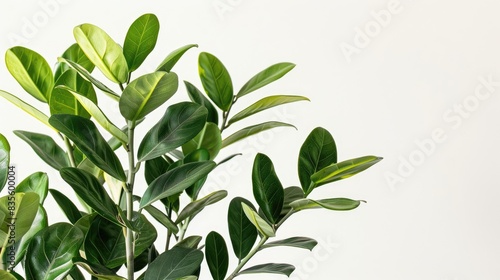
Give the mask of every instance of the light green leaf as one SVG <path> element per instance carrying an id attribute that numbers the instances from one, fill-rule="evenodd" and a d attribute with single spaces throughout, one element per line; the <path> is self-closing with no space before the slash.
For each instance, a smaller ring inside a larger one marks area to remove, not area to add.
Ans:
<path id="1" fill-rule="evenodd" d="M 53 74 L 49 65 L 45 59 L 39 54 L 29 49 L 18 46 L 7 50 L 5 58 L 7 68 L 11 74 L 26 91 L 34 97 L 39 100 L 46 103 L 49 99 L 54 83 Z"/>
<path id="2" fill-rule="evenodd" d="M 30 115 L 34 117 L 40 121 L 47 126 L 53 129 L 51 125 L 49 124 L 48 120 L 48 116 L 43 113 L 34 107 L 23 101 L 17 97 L 9 93 L 2 90 L 0 90 L 0 96 L 6 99 L 10 102 Z"/>
<path id="3" fill-rule="evenodd" d="M 191 249 L 196 249 L 200 246 L 199 245 L 203 238 L 200 236 L 190 236 L 183 239 L 183 240 L 177 243 L 174 247 L 181 247 Z"/>
<path id="4" fill-rule="evenodd" d="M 14 134 L 26 142 L 45 163 L 59 171 L 62 167 L 69 167 L 69 160 L 67 155 L 63 149 L 50 137 L 46 135 L 32 132 L 16 130 Z"/>
<path id="5" fill-rule="evenodd" d="M 31 192 L 38 194 L 40 200 L 40 204 L 43 204 L 48 192 L 48 188 L 49 180 L 47 174 L 42 172 L 35 172 L 27 177 L 21 182 L 20 182 L 16 188 L 16 192 L 22 193 L 26 193 Z"/>
<path id="6" fill-rule="evenodd" d="M 92 72 L 95 67 L 95 65 L 91 62 L 77 43 L 75 43 L 68 48 L 62 55 L 61 57 L 68 60 L 72 61 L 77 64 L 88 72 Z M 60 76 L 66 71 L 72 67 L 66 63 L 59 62 L 56 67 L 54 76 L 54 80 L 57 81 Z"/>
<path id="7" fill-rule="evenodd" d="M 212 231 L 207 235 L 205 247 L 207 264 L 213 279 L 216 280 L 224 280 L 228 270 L 229 262 L 229 257 L 227 247 L 223 237 L 219 233 Z"/>
<path id="8" fill-rule="evenodd" d="M 234 197 L 229 205 L 228 212 L 228 224 L 229 232 L 233 250 L 236 256 L 240 261 L 247 256 L 253 247 L 258 235 L 257 230 L 250 220 L 247 217 L 243 209 L 243 205 L 249 206 L 255 210 L 255 209 L 251 202 L 243 198 L 239 197 Z"/>
<path id="9" fill-rule="evenodd" d="M 284 62 L 284 63 L 275 64 L 265 69 L 257 74 L 248 81 L 240 90 L 237 95 L 238 98 L 243 96 L 256 90 L 260 88 L 281 78 L 282 77 L 295 67 L 295 64 L 291 63 Z"/>
<path id="10" fill-rule="evenodd" d="M 207 122 L 211 122 L 217 125 L 218 125 L 218 118 L 219 120 L 218 112 L 214 105 L 212 104 L 210 100 L 206 98 L 202 92 L 192 84 L 186 81 L 184 81 L 184 83 L 186 87 L 188 95 L 191 101 L 196 103 L 207 108 L 208 112 L 207 118 Z"/>
<path id="11" fill-rule="evenodd" d="M 253 194 L 261 210 L 269 221 L 273 224 L 277 223 L 280 217 L 284 201 L 284 191 L 281 183 L 275 171 L 274 166 L 270 158 L 264 154 L 258 153 L 255 158 L 252 173 Z"/>
<path id="12" fill-rule="evenodd" d="M 83 24 L 74 28 L 74 36 L 77 42 L 91 62 L 110 80 L 116 83 L 125 83 L 128 78 L 128 69 L 127 62 L 123 54 L 122 49 L 107 33 L 95 25 L 89 24 Z"/>
<path id="13" fill-rule="evenodd" d="M 202 51 L 199 56 L 198 66 L 200 78 L 206 93 L 209 97 L 218 107 L 224 111 L 227 111 L 230 107 L 233 101 L 233 87 L 230 75 L 225 67 L 219 59 L 213 55 Z"/>
<path id="14" fill-rule="evenodd" d="M 3 189 L 8 180 L 8 176 L 10 164 L 10 146 L 8 141 L 1 133 L 0 136 L 0 191 Z"/>
<path id="15" fill-rule="evenodd" d="M 153 14 L 144 14 L 134 21 L 128 30 L 123 47 L 123 53 L 127 61 L 129 72 L 132 72 L 138 68 L 144 61 L 154 48 L 156 44 L 160 27 L 159 19 Z"/>
<path id="16" fill-rule="evenodd" d="M 60 192 L 54 189 L 49 189 L 49 191 L 54 199 L 61 209 L 65 215 L 71 223 L 71 224 L 75 224 L 82 218 L 82 214 L 70 199 Z"/>
<path id="17" fill-rule="evenodd" d="M 67 114 L 78 115 L 86 118 L 90 118 L 90 114 L 75 98 L 71 93 L 71 91 L 76 92 L 93 101 L 91 102 L 97 103 L 97 97 L 92 84 L 84 79 L 73 69 L 69 69 L 63 73 L 59 79 L 57 80 L 49 102 L 51 115 L 58 114 Z"/>
<path id="18" fill-rule="evenodd" d="M 289 204 L 294 210 L 298 211 L 308 209 L 322 208 L 331 210 L 340 211 L 346 211 L 354 209 L 358 207 L 362 201 L 360 200 L 354 200 L 346 198 L 332 198 L 328 199 L 314 200 L 305 198 L 303 199 L 297 200 Z"/>
<path id="19" fill-rule="evenodd" d="M 266 263 L 268 264 L 263 264 L 254 266 L 244 270 L 239 273 L 239 275 L 245 274 L 266 273 L 287 275 L 285 276 L 289 277 L 291 273 L 295 270 L 294 266 L 289 264 L 271 263 Z"/>
<path id="20" fill-rule="evenodd" d="M 206 207 L 210 205 L 214 204 L 223 199 L 227 196 L 227 191 L 223 190 L 219 190 L 208 195 L 198 200 L 192 202 L 187 205 L 181 212 L 178 216 L 175 223 L 178 224 L 188 218 L 191 218 L 191 220 L 198 214 Z"/>
<path id="21" fill-rule="evenodd" d="M 222 148 L 226 147 L 249 136 L 259 133 L 263 131 L 277 127 L 291 127 L 295 128 L 295 126 L 285 123 L 272 121 L 268 121 L 270 122 L 267 122 L 251 126 L 244 128 L 234 133 L 223 140 L 222 144 Z"/>
<path id="22" fill-rule="evenodd" d="M 169 54 L 167 56 L 160 64 L 156 70 L 157 71 L 161 71 L 170 72 L 171 70 L 179 60 L 184 54 L 185 52 L 194 47 L 198 47 L 198 45 L 194 44 L 190 44 L 185 46 L 184 46 L 177 49 L 173 51 Z"/>
<path id="23" fill-rule="evenodd" d="M 96 264 L 92 264 L 80 257 L 76 257 L 78 258 L 75 258 L 74 263 L 82 268 L 88 273 L 99 280 L 127 280 L 127 279 L 116 275 L 114 272 L 101 265 Z"/>
<path id="24" fill-rule="evenodd" d="M 213 160 L 218 154 L 222 146 L 222 139 L 220 130 L 216 124 L 212 122 L 207 122 L 202 130 L 192 139 L 188 142 L 183 145 L 182 148 L 184 154 L 188 154 L 198 149 L 202 148 L 208 151 L 210 155 L 210 159 Z"/>
<path id="25" fill-rule="evenodd" d="M 257 212 L 255 211 L 249 206 L 244 203 L 242 203 L 242 207 L 245 214 L 248 219 L 255 227 L 261 234 L 267 237 L 273 237 L 275 236 L 275 232 L 272 226 L 267 223 L 263 218 L 259 216 Z"/>
<path id="26" fill-rule="evenodd" d="M 0 230 L 4 233 L 6 233 L 6 237 L 11 236 L 11 232 L 14 231 L 11 239 L 0 240 L 4 251 L 6 247 L 15 244 L 11 242 L 18 242 L 30 229 L 38 211 L 39 205 L 39 198 L 38 194 L 31 192 L 28 193 L 15 193 L 14 199 L 8 199 L 12 196 L 5 196 L 0 198 L 0 211 L 3 212 L 4 219 L 0 227 Z M 16 226 L 13 228 L 8 225 L 15 221 Z"/>
<path id="27" fill-rule="evenodd" d="M 120 201 L 122 197 L 123 191 L 126 187 L 126 183 L 119 180 L 113 177 L 106 173 L 104 173 L 104 179 L 109 190 L 110 195 L 112 199 L 117 205 L 120 204 Z"/>
<path id="28" fill-rule="evenodd" d="M 17 280 L 17 278 L 15 276 L 8 272 L 4 270 L 0 270 L 0 279 L 7 280 Z"/>
<path id="29" fill-rule="evenodd" d="M 156 258 L 148 267 L 145 274 L 144 280 L 176 280 L 180 278 L 193 275 L 199 268 L 203 259 L 203 253 L 196 249 L 191 249 L 180 247 L 175 247 L 165 252 Z"/>
<path id="30" fill-rule="evenodd" d="M 281 246 L 286 246 L 299 248 L 306 249 L 312 251 L 312 249 L 319 243 L 315 240 L 310 238 L 304 237 L 291 237 L 293 238 L 289 238 L 282 240 L 267 243 L 260 248 L 262 249 Z"/>
<path id="31" fill-rule="evenodd" d="M 172 97 L 177 90 L 178 86 L 178 78 L 175 73 L 157 72 L 144 75 L 132 81 L 125 89 L 120 99 L 119 106 L 122 116 L 131 121 L 135 121 L 144 117 L 159 107 Z"/>

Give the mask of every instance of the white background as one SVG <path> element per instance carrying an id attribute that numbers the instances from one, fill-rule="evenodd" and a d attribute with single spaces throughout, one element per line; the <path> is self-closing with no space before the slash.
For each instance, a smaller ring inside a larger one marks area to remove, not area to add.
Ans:
<path id="1" fill-rule="evenodd" d="M 300 235 L 314 237 L 322 243 L 312 252 L 292 248 L 274 249 L 262 252 L 251 262 L 290 262 L 298 268 L 291 279 L 388 280 L 500 280 L 500 189 L 498 184 L 500 129 L 500 83 L 500 31 L 499 2 L 491 0 L 459 1 L 401 0 L 303 1 L 223 0 L 171 1 L 51 1 L 12 1 L 3 0 L 0 5 L 0 54 L 13 45 L 24 45 L 42 54 L 51 64 L 73 41 L 72 28 L 87 21 L 106 30 L 117 42 L 122 43 L 129 24 L 142 13 L 153 12 L 160 18 L 161 30 L 158 46 L 139 72 L 151 72 L 169 51 L 190 43 L 197 43 L 201 47 L 189 51 L 174 69 L 182 79 L 201 86 L 197 73 L 197 54 L 202 51 L 213 53 L 221 59 L 229 70 L 237 90 L 255 73 L 274 63 L 288 61 L 298 64 L 292 72 L 276 83 L 243 99 L 235 111 L 268 94 L 298 94 L 308 96 L 312 102 L 296 103 L 255 116 L 243 124 L 248 125 L 270 119 L 292 122 L 299 130 L 283 129 L 274 131 L 224 150 L 218 159 L 243 149 L 245 154 L 212 174 L 209 183 L 212 189 L 228 189 L 230 196 L 251 196 L 250 170 L 256 151 L 267 153 L 273 160 L 284 186 L 297 185 L 296 164 L 300 144 L 314 127 L 321 126 L 330 130 L 337 142 L 340 160 L 371 154 L 384 157 L 383 161 L 365 172 L 347 180 L 318 189 L 311 197 L 345 197 L 368 200 L 359 208 L 350 212 L 309 211 L 293 216 L 278 233 L 280 238 Z M 39 170 L 49 173 L 51 187 L 70 193 L 70 189 L 51 168 L 43 164 L 29 147 L 12 134 L 12 130 L 19 129 L 51 134 L 50 130 L 5 101 L 0 101 L 0 131 L 11 141 L 13 161 L 21 178 Z M 204 235 L 214 229 L 227 236 L 226 217 L 228 198 L 223 203 L 208 209 L 196 218 L 188 234 Z M 21 96 L 46 112 L 46 107 L 23 92 L 1 62 L 0 69 L 0 88 Z M 119 113 L 112 101 L 101 95 L 100 106 L 121 126 Z M 64 220 L 50 197 L 47 201 L 51 223 Z M 374 20 L 381 10 L 391 10 L 391 18 L 384 17 L 383 27 Z M 255 275 L 240 279 L 284 279 L 275 275 Z M 151 126 L 163 113 L 165 105 L 145 122 Z M 185 90 L 181 87 L 172 102 L 186 99 Z M 481 84 L 480 79 L 494 81 L 490 91 Z M 143 126 L 138 132 L 140 138 L 146 130 Z M 210 279 L 205 267 L 203 279 Z M 430 140 L 437 133 L 442 135 Z"/>

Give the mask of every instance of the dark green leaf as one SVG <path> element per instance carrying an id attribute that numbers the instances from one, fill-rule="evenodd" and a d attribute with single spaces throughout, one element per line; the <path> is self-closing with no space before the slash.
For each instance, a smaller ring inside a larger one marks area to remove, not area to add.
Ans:
<path id="1" fill-rule="evenodd" d="M 45 103 L 49 100 L 54 83 L 53 74 L 49 65 L 45 59 L 39 54 L 29 49 L 19 46 L 8 49 L 5 56 L 5 60 L 7 68 L 11 74 L 23 88 L 27 92 L 37 99 Z"/>
<path id="2" fill-rule="evenodd" d="M 102 136 L 93 122 L 82 117 L 70 115 L 54 115 L 49 119 L 49 123 L 68 137 L 72 141 L 88 159 L 98 167 L 112 176 L 122 181 L 126 181 L 126 176 L 118 158 Z"/>
<path id="3" fill-rule="evenodd" d="M 38 194 L 40 200 L 40 204 L 43 204 L 48 192 L 48 188 L 49 180 L 47 174 L 42 172 L 37 172 L 30 175 L 23 180 L 16 188 L 16 192 L 25 193 L 32 192 Z"/>
<path id="4" fill-rule="evenodd" d="M 198 149 L 202 148 L 208 151 L 210 155 L 210 159 L 213 160 L 218 154 L 222 146 L 222 141 L 221 134 L 220 130 L 217 125 L 211 122 L 207 122 L 204 128 L 200 131 L 198 135 L 182 146 L 183 152 L 184 154 L 188 154 Z"/>
<path id="5" fill-rule="evenodd" d="M 217 109 L 215 108 L 209 99 L 207 99 L 201 91 L 193 85 L 187 81 L 183 81 L 186 87 L 188 95 L 191 101 L 196 103 L 207 108 L 208 112 L 207 118 L 207 122 L 211 122 L 216 124 L 217 126 L 218 124 L 218 120 L 219 118 Z"/>
<path id="6" fill-rule="evenodd" d="M 270 158 L 263 154 L 258 153 L 255 157 L 252 174 L 253 194 L 258 204 L 266 217 L 271 223 L 276 224 L 278 221 L 283 207 L 284 199 L 284 191 L 281 183 L 275 171 L 274 166 Z"/>
<path id="7" fill-rule="evenodd" d="M 188 218 L 191 218 L 191 220 L 207 206 L 214 204 L 219 201 L 223 199 L 227 196 L 227 191 L 223 190 L 219 190 L 208 195 L 198 200 L 192 202 L 187 205 L 181 212 L 178 216 L 175 223 L 178 224 Z"/>
<path id="8" fill-rule="evenodd" d="M 164 226 L 175 234 L 179 231 L 179 229 L 175 223 L 165 214 L 155 207 L 151 205 L 149 205 L 143 208 L 156 220 Z"/>
<path id="9" fill-rule="evenodd" d="M 207 115 L 207 110 L 199 105 L 191 102 L 182 102 L 168 107 L 163 117 L 144 137 L 138 149 L 138 160 L 143 161 L 161 156 L 186 143 L 198 134 L 203 128 L 205 124 Z"/>
<path id="10" fill-rule="evenodd" d="M 209 97 L 218 107 L 224 111 L 227 111 L 230 107 L 233 101 L 233 87 L 230 75 L 225 67 L 219 59 L 213 55 L 202 51 L 199 56 L 199 75 L 205 91 Z"/>
<path id="11" fill-rule="evenodd" d="M 279 274 L 286 275 L 288 278 L 295 269 L 296 268 L 294 266 L 289 264 L 271 263 L 266 263 L 268 264 L 263 264 L 254 266 L 244 270 L 239 273 L 239 275 L 246 274 L 264 273 Z"/>
<path id="12" fill-rule="evenodd" d="M 159 252 L 158 252 L 153 244 L 152 246 L 151 246 L 140 255 L 134 259 L 134 272 L 137 272 L 142 270 L 159 256 Z"/>
<path id="13" fill-rule="evenodd" d="M 86 260 L 80 257 L 76 257 L 74 260 L 75 265 L 77 265 L 81 267 L 87 272 L 94 277 L 93 278 L 93 279 L 104 280 L 127 280 L 124 278 L 116 275 L 115 273 L 104 266 L 97 264 L 92 264 L 90 263 Z"/>
<path id="14" fill-rule="evenodd" d="M 34 117 L 50 128 L 53 129 L 51 125 L 49 124 L 48 120 L 48 116 L 43 113 L 34 107 L 23 101 L 17 97 L 9 93 L 2 90 L 0 90 L 0 96 L 4 98 L 10 102 L 30 115 Z"/>
<path id="15" fill-rule="evenodd" d="M 336 145 L 332 136 L 326 129 L 317 126 L 309 135 L 304 142 L 299 152 L 298 167 L 298 172 L 301 185 L 305 193 L 308 194 L 312 191 L 311 180 L 311 175 L 324 168 L 329 165 L 337 162 L 337 152 Z"/>
<path id="16" fill-rule="evenodd" d="M 242 129 L 234 133 L 226 138 L 222 141 L 222 148 L 226 147 L 249 136 L 259 133 L 263 131 L 277 127 L 291 127 L 296 128 L 292 125 L 286 123 L 271 121 L 263 123 L 256 125 L 250 126 Z"/>
<path id="17" fill-rule="evenodd" d="M 291 237 L 293 238 L 289 238 L 282 240 L 271 242 L 268 243 L 262 246 L 261 249 L 275 247 L 282 246 L 286 246 L 299 248 L 306 249 L 312 251 L 312 249 L 319 243 L 315 240 L 310 238 L 304 237 Z"/>
<path id="18" fill-rule="evenodd" d="M 38 194 L 31 192 L 26 193 L 17 193 L 11 198 L 13 196 L 5 196 L 0 198 L 0 216 L 4 218 L 0 227 L 0 246 L 4 247 L 12 245 L 16 242 L 16 243 L 31 229 L 34 219 L 36 218 L 39 207 L 39 198 Z M 15 222 L 15 227 L 10 227 L 11 222 Z M 10 207 L 14 207 L 15 209 L 9 208 Z"/>
<path id="19" fill-rule="evenodd" d="M 182 160 L 182 164 L 184 164 L 192 162 L 199 162 L 206 161 L 210 160 L 210 156 L 209 152 L 205 149 L 201 148 L 194 151 L 186 155 Z M 191 199 L 196 200 L 198 196 L 200 191 L 204 184 L 208 176 L 205 176 L 194 184 L 185 190 L 187 195 L 191 198 Z M 171 165 L 175 165 L 175 163 Z"/>
<path id="20" fill-rule="evenodd" d="M 64 167 L 69 167 L 69 160 L 67 155 L 63 149 L 49 136 L 42 134 L 31 132 L 18 130 L 13 132 L 16 135 L 27 143 L 43 161 L 49 165 L 57 170 L 59 170 Z"/>
<path id="21" fill-rule="evenodd" d="M 202 237 L 200 236 L 190 236 L 183 239 L 183 240 L 177 243 L 174 247 L 180 247 L 192 249 L 197 249 L 199 245 L 199 244 L 202 240 Z"/>
<path id="22" fill-rule="evenodd" d="M 84 238 L 84 234 L 78 228 L 66 223 L 57 223 L 46 228 L 36 234 L 31 241 L 27 252 L 27 256 L 25 265 L 27 279 L 48 280 L 57 279 L 66 274 L 72 269 L 73 265 L 72 259 L 79 254 L 79 250 Z"/>
<path id="23" fill-rule="evenodd" d="M 85 280 L 85 276 L 82 273 L 78 268 L 77 266 L 73 266 L 73 267 L 68 274 L 67 279 L 64 280 Z"/>
<path id="24" fill-rule="evenodd" d="M 50 192 L 54 199 L 61 209 L 65 215 L 72 224 L 75 224 L 82 216 L 79 210 L 78 209 L 70 199 L 60 192 L 54 189 L 49 189 Z"/>
<path id="25" fill-rule="evenodd" d="M 91 62 L 77 43 L 75 43 L 68 48 L 62 55 L 61 58 L 67 59 L 76 63 L 88 72 L 92 72 L 95 67 L 93 63 Z M 72 68 L 65 63 L 58 63 L 55 72 L 54 76 L 54 80 L 57 81 L 60 76 L 66 71 Z"/>
<path id="26" fill-rule="evenodd" d="M 199 268 L 203 259 L 203 253 L 196 249 L 191 249 L 180 247 L 175 247 L 160 255 L 157 259 L 150 264 L 145 274 L 144 280 L 176 280 L 185 276 L 193 275 Z"/>
<path id="27" fill-rule="evenodd" d="M 194 44 L 191 44 L 184 46 L 177 49 L 173 51 L 168 55 L 167 56 L 158 67 L 156 71 L 161 71 L 170 72 L 171 70 L 186 51 L 194 47 L 198 47 L 198 45 Z"/>
<path id="28" fill-rule="evenodd" d="M 170 165 L 162 156 L 145 161 L 145 169 L 144 173 L 146 181 L 148 185 L 157 178 L 167 172 L 168 169 Z"/>
<path id="29" fill-rule="evenodd" d="M 281 212 L 281 217 L 282 217 L 288 213 L 292 208 L 290 205 L 291 202 L 304 198 L 304 194 L 303 190 L 299 187 L 293 186 L 294 187 L 289 187 L 284 189 L 284 201 L 283 208 Z"/>
<path id="30" fill-rule="evenodd" d="M 8 180 L 8 176 L 10 163 L 10 146 L 8 141 L 1 133 L 0 136 L 0 191 L 3 189 Z"/>
<path id="31" fill-rule="evenodd" d="M 258 234 L 256 229 L 250 221 L 246 216 L 242 207 L 242 203 L 248 205 L 254 209 L 250 201 L 240 197 L 236 197 L 232 199 L 229 205 L 228 212 L 228 224 L 230 237 L 233 249 L 236 256 L 240 260 L 247 256 L 251 250 L 257 238 Z"/>
<path id="32" fill-rule="evenodd" d="M 265 220 L 253 209 L 249 206 L 244 203 L 242 203 L 242 207 L 244 212 L 246 216 L 259 232 L 263 235 L 267 237 L 274 237 L 275 235 L 275 231 L 273 227 Z"/>
<path id="33" fill-rule="evenodd" d="M 322 208 L 331 210 L 340 211 L 346 211 L 354 209 L 358 207 L 362 201 L 358 200 L 354 200 L 346 198 L 335 198 L 316 200 L 309 199 L 305 198 L 305 199 L 296 200 L 290 204 L 293 209 L 297 211 L 308 209 Z"/>
<path id="34" fill-rule="evenodd" d="M 127 32 L 123 47 L 123 53 L 127 61 L 129 72 L 132 72 L 138 68 L 144 61 L 154 48 L 156 44 L 160 27 L 159 19 L 153 14 L 144 14 L 134 21 Z"/>
<path id="35" fill-rule="evenodd" d="M 219 233 L 212 231 L 207 235 L 206 242 L 206 246 L 205 250 L 207 263 L 211 274 L 214 280 L 224 280 L 228 270 L 229 262 L 229 257 L 227 247 L 223 237 Z"/>
<path id="36" fill-rule="evenodd" d="M 296 66 L 292 63 L 283 62 L 285 63 L 281 63 L 275 64 L 265 69 L 257 74 L 248 81 L 240 90 L 237 95 L 237 97 L 241 97 L 258 89 L 281 78 Z"/>

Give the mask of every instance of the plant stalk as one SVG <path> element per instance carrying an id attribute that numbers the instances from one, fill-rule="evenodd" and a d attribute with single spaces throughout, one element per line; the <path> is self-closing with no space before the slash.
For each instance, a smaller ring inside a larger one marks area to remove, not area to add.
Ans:
<path id="1" fill-rule="evenodd" d="M 132 121 L 128 121 L 128 136 L 129 140 L 127 152 L 128 152 L 129 169 L 128 172 L 126 188 L 126 207 L 127 219 L 132 223 L 133 215 L 133 190 L 135 178 L 135 173 L 136 169 L 135 165 L 134 148 L 134 135 L 135 123 Z M 134 234 L 131 228 L 126 228 L 126 246 L 127 272 L 128 280 L 134 280 Z"/>
<path id="2" fill-rule="evenodd" d="M 236 96 L 235 96 L 230 106 L 226 112 L 223 112 L 223 119 L 220 130 L 221 132 L 222 133 L 225 129 L 229 127 L 229 125 L 227 125 L 227 123 L 229 116 L 231 110 L 233 105 L 235 104 L 238 99 Z"/>
<path id="3" fill-rule="evenodd" d="M 231 280 L 235 278 L 244 266 L 260 249 L 265 243 L 268 239 L 270 237 L 262 237 L 258 244 L 252 249 L 246 257 L 241 260 L 241 261 L 231 274 L 225 279 L 227 280 Z"/>
<path id="4" fill-rule="evenodd" d="M 73 147 L 70 142 L 68 138 L 65 136 L 63 136 L 63 137 L 67 151 L 70 162 L 71 167 L 77 167 L 73 152 Z"/>

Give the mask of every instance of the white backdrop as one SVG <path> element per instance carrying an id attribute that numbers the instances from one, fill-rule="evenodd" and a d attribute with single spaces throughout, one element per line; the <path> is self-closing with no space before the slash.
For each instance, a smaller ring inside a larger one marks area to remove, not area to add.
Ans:
<path id="1" fill-rule="evenodd" d="M 200 47 L 187 53 L 174 70 L 181 78 L 200 86 L 196 63 L 199 51 L 207 51 L 219 57 L 230 71 L 236 89 L 257 72 L 274 63 L 288 60 L 298 66 L 280 81 L 248 97 L 247 104 L 269 94 L 298 94 L 308 96 L 312 102 L 291 104 L 249 119 L 246 125 L 269 119 L 292 122 L 299 128 L 276 130 L 228 148 L 220 157 L 242 150 L 245 154 L 212 174 L 209 183 L 211 189 L 228 189 L 231 197 L 251 194 L 250 168 L 256 151 L 270 155 L 285 186 L 297 185 L 296 162 L 301 143 L 314 127 L 322 126 L 331 131 L 337 142 L 340 160 L 371 154 L 383 156 L 384 160 L 367 171 L 347 180 L 319 189 L 313 196 L 346 197 L 369 201 L 353 212 L 331 212 L 318 210 L 297 214 L 284 225 L 278 237 L 301 235 L 317 238 L 321 243 L 313 252 L 289 248 L 267 250 L 257 255 L 252 264 L 264 262 L 289 262 L 298 267 L 291 279 L 386 280 L 500 280 L 500 191 L 497 174 L 500 169 L 500 95 L 500 2 L 492 0 L 459 1 L 401 0 L 307 1 L 287 0 L 266 1 L 262 0 L 106 1 L 40 0 L 20 1 L 4 0 L 0 3 L 0 54 L 13 45 L 23 45 L 35 50 L 54 63 L 57 57 L 73 42 L 72 28 L 86 21 L 102 27 L 118 42 L 122 42 L 129 24 L 142 13 L 153 12 L 159 17 L 161 24 L 160 38 L 155 51 L 146 61 L 143 73 L 153 70 L 169 51 L 190 43 L 197 43 Z M 11 133 L 16 129 L 47 133 L 51 132 L 6 101 L 0 101 L 0 131 L 11 141 L 13 161 L 21 178 L 39 170 L 49 173 L 51 187 L 70 193 L 68 188 L 56 172 L 42 163 L 28 146 Z M 205 234 L 210 230 L 217 230 L 227 236 L 226 215 L 228 198 L 221 205 L 210 208 L 196 218 L 188 234 Z M 29 98 L 0 63 L 0 88 Z M 118 109 L 104 96 L 99 103 L 121 125 Z M 64 221 L 50 197 L 50 222 Z M 285 279 L 275 275 L 242 276 L 241 279 Z M 164 106 L 149 118 L 150 125 L 163 114 Z M 173 101 L 186 99 L 185 91 L 182 87 Z"/>

